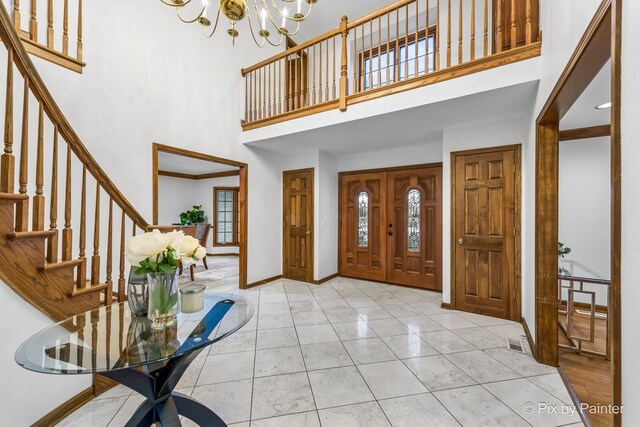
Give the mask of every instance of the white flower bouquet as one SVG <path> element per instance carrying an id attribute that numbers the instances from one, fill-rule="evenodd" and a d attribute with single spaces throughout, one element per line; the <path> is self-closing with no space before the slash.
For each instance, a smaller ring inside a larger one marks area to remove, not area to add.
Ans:
<path id="1" fill-rule="evenodd" d="M 179 309 L 178 300 L 177 270 L 179 266 L 187 267 L 206 256 L 206 249 L 200 245 L 198 240 L 191 236 L 187 236 L 181 231 L 162 233 L 158 230 L 154 230 L 131 238 L 127 244 L 125 252 L 130 263 L 133 267 L 137 267 L 134 274 L 139 275 L 146 274 L 149 288 L 148 316 L 152 321 L 152 327 L 159 329 L 175 324 Z"/>

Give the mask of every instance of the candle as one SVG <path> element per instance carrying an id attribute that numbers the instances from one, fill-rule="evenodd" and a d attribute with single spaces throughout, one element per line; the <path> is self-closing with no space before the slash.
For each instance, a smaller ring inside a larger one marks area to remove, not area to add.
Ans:
<path id="1" fill-rule="evenodd" d="M 298 0 L 297 5 L 297 9 L 298 13 L 301 13 L 302 4 L 302 0 Z"/>
<path id="2" fill-rule="evenodd" d="M 285 7 L 283 12 L 281 28 L 285 28 L 286 22 L 286 18 L 288 14 L 288 11 L 286 7 Z"/>
<path id="3" fill-rule="evenodd" d="M 184 313 L 195 313 L 200 311 L 204 309 L 204 292 L 207 286 L 201 285 L 190 285 L 184 287 L 180 289 L 181 301 L 181 311 Z"/>
<path id="4" fill-rule="evenodd" d="M 267 27 L 266 26 L 267 13 L 266 9 L 262 9 L 261 14 L 262 22 L 262 26 L 261 26 L 263 30 Z"/>

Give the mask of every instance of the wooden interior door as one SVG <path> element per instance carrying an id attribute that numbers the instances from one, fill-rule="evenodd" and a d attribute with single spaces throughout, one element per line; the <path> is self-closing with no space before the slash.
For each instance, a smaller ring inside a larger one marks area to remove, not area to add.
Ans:
<path id="1" fill-rule="evenodd" d="M 527 44 L 526 38 L 527 0 L 493 0 L 493 6 L 494 52 L 504 51 L 512 48 L 512 39 L 513 23 L 515 22 L 516 41 L 515 46 L 519 47 Z M 538 2 L 532 0 L 531 5 L 531 24 L 534 40 L 538 40 L 539 24 L 539 13 Z M 502 40 L 500 48 L 498 50 L 498 16 L 502 25 L 500 29 Z"/>
<path id="2" fill-rule="evenodd" d="M 520 160 L 520 147 L 507 147 L 453 154 L 452 161 L 454 190 L 452 200 L 453 223 L 452 238 L 453 294 L 455 309 L 513 320 L 520 320 L 520 301 L 519 278 L 520 252 L 518 248 L 520 189 L 518 172 Z"/>
<path id="3" fill-rule="evenodd" d="M 340 179 L 340 274 L 347 276 L 382 281 L 386 281 L 386 244 L 385 240 L 386 230 L 386 175 L 381 172 L 342 175 Z"/>
<path id="4" fill-rule="evenodd" d="M 312 282 L 314 278 L 313 253 L 313 221 L 314 200 L 313 196 L 314 186 L 314 169 L 283 172 L 283 277 L 308 282 Z"/>
<path id="5" fill-rule="evenodd" d="M 387 282 L 438 290 L 442 289 L 441 267 L 442 263 L 442 167 L 437 167 L 393 171 L 387 172 L 387 220 Z"/>

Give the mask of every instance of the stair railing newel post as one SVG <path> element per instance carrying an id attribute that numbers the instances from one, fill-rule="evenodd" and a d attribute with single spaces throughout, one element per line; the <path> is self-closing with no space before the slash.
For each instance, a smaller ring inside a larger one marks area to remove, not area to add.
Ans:
<path id="1" fill-rule="evenodd" d="M 348 79 L 348 30 L 348 18 L 343 15 L 341 22 L 340 29 L 342 38 L 341 61 L 340 90 L 339 107 L 342 112 L 347 111 Z"/>

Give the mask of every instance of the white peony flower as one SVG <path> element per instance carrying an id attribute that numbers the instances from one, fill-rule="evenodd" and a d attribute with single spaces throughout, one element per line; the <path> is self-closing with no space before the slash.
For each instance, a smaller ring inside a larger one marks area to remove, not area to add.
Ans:
<path id="1" fill-rule="evenodd" d="M 189 265 L 193 258 L 195 253 L 200 246 L 199 241 L 191 236 L 181 235 L 183 236 L 177 236 L 173 239 L 169 248 L 175 251 L 176 257 L 182 259 L 184 266 Z"/>
<path id="2" fill-rule="evenodd" d="M 169 246 L 172 237 L 162 233 L 158 230 L 154 230 L 152 231 L 141 235 L 135 236 L 129 240 L 126 246 L 125 252 L 131 265 L 136 267 L 140 267 L 140 262 L 148 258 L 154 259 L 165 252 Z"/>
<path id="3" fill-rule="evenodd" d="M 198 260 L 200 260 L 204 258 L 207 254 L 206 248 L 205 248 L 201 246 L 195 251 L 194 256 L 194 258 Z"/>

